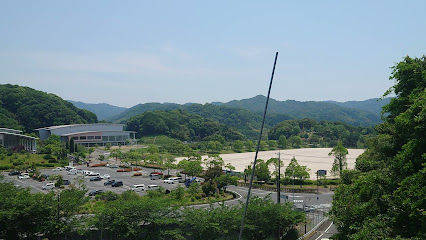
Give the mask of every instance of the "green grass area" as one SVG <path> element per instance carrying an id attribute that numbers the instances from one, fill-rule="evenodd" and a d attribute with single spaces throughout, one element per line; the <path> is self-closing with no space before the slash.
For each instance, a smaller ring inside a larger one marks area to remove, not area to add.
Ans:
<path id="1" fill-rule="evenodd" d="M 23 170 L 34 167 L 51 168 L 59 166 L 67 165 L 69 163 L 65 160 L 61 161 L 57 161 L 57 160 L 45 154 L 41 154 L 19 153 L 9 153 L 7 154 L 0 154 L 0 171 L 9 171 L 14 169 L 22 171 Z"/>

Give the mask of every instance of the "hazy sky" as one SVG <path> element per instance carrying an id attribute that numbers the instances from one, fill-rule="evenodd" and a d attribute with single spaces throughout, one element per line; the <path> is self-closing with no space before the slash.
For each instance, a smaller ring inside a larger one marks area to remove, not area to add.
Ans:
<path id="1" fill-rule="evenodd" d="M 90 103 L 105 103 L 128 107 L 141 103 L 152 102 L 200 103 L 249 98 L 259 94 L 266 95 L 276 50 L 279 54 L 271 97 L 278 100 L 292 99 L 302 101 L 334 100 L 338 101 L 363 100 L 381 96 L 393 83 L 389 78 L 392 66 L 405 56 L 420 57 L 426 53 L 426 1 L 330 1 L 11 1 L 0 2 L 0 82 L 22 85 L 58 95 L 62 98 Z"/>

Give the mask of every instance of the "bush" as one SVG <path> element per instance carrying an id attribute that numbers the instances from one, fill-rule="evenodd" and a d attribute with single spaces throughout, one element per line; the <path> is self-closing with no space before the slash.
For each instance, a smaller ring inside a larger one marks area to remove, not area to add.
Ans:
<path id="1" fill-rule="evenodd" d="M 133 176 L 142 176 L 142 173 L 134 173 Z"/>
<path id="2" fill-rule="evenodd" d="M 42 157 L 47 160 L 54 159 L 55 159 L 51 154 L 47 154 L 44 156 Z"/>
<path id="3" fill-rule="evenodd" d="M 117 172 L 130 172 L 131 170 L 131 168 L 126 168 L 122 169 L 118 169 Z"/>
<path id="4" fill-rule="evenodd" d="M 0 165 L 0 170 L 7 170 L 11 168 L 11 166 L 9 165 Z"/>
<path id="5" fill-rule="evenodd" d="M 97 164 L 94 164 L 89 167 L 98 167 L 105 166 L 108 164 L 106 163 L 101 163 Z"/>
<path id="6" fill-rule="evenodd" d="M 48 162 L 51 163 L 56 163 L 59 162 L 55 159 L 49 159 Z"/>

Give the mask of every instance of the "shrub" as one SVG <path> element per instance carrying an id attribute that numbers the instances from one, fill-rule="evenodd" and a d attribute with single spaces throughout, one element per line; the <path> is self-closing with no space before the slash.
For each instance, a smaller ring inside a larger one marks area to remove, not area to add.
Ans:
<path id="1" fill-rule="evenodd" d="M 117 172 L 130 172 L 131 170 L 131 168 L 125 168 L 121 169 L 118 169 Z"/>
<path id="2" fill-rule="evenodd" d="M 138 172 L 140 173 L 134 173 L 133 176 L 142 176 L 142 173 Z"/>
<path id="3" fill-rule="evenodd" d="M 11 166 L 9 165 L 0 165 L 0 170 L 7 170 L 11 168 Z"/>
<path id="4" fill-rule="evenodd" d="M 98 167 L 105 166 L 108 164 L 106 163 L 101 163 L 97 164 L 94 164 L 89 167 Z"/>
<path id="5" fill-rule="evenodd" d="M 139 171 L 143 169 L 140 168 L 134 168 L 133 171 Z"/>

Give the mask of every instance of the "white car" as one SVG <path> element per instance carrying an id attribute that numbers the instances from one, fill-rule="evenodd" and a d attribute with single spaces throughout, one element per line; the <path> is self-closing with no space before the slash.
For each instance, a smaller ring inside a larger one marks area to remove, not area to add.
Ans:
<path id="1" fill-rule="evenodd" d="M 74 169 L 67 171 L 67 174 L 70 175 L 76 175 L 77 174 L 77 170 L 75 169 Z"/>
<path id="2" fill-rule="evenodd" d="M 165 178 L 164 183 L 172 184 L 177 183 L 179 183 L 179 177 L 174 177 L 166 179 Z"/>
<path id="3" fill-rule="evenodd" d="M 53 183 L 47 183 L 46 185 L 42 186 L 42 190 L 50 190 L 54 188 L 55 188 L 55 184 Z"/>
<path id="4" fill-rule="evenodd" d="M 87 172 L 87 176 L 100 176 L 100 174 L 98 173 L 93 172 L 89 172 L 88 174 Z"/>
<path id="5" fill-rule="evenodd" d="M 28 173 L 23 173 L 17 177 L 20 179 L 30 179 L 30 177 Z"/>
<path id="6" fill-rule="evenodd" d="M 61 171 L 65 169 L 61 167 L 55 167 L 57 168 L 53 169 L 53 171 Z"/>
<path id="7" fill-rule="evenodd" d="M 110 179 L 110 175 L 108 174 L 106 174 L 101 177 L 104 179 Z"/>
<path id="8" fill-rule="evenodd" d="M 136 184 L 138 185 L 134 185 L 130 187 L 130 190 L 133 191 L 144 191 L 145 189 L 145 185 L 143 184 Z"/>

